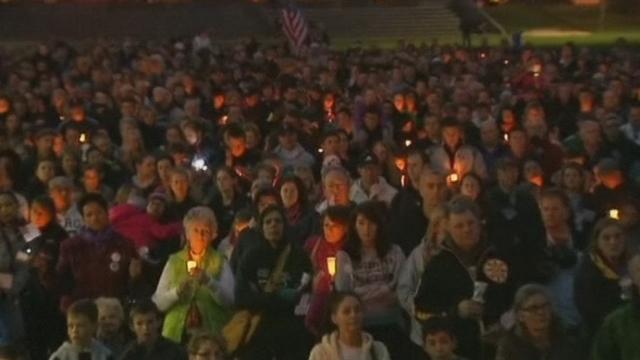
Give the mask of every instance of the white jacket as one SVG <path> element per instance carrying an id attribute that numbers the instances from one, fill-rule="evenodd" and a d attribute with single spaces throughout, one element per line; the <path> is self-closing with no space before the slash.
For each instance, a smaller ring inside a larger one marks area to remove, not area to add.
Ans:
<path id="1" fill-rule="evenodd" d="M 78 356 L 81 351 L 80 349 L 68 342 L 65 342 L 51 355 L 50 360 L 78 360 Z M 99 342 L 94 340 L 89 348 L 84 350 L 91 353 L 91 360 L 109 360 L 113 359 L 111 351 Z"/>
<path id="2" fill-rule="evenodd" d="M 425 254 L 425 241 L 423 240 L 411 253 L 402 269 L 398 280 L 397 293 L 401 305 L 409 315 L 411 320 L 411 340 L 418 345 L 422 346 L 424 341 L 422 337 L 422 331 L 421 326 L 415 318 L 414 299 L 420 286 L 421 279 L 424 271 L 425 265 L 424 252 Z"/>
<path id="3" fill-rule="evenodd" d="M 309 360 L 342 360 L 338 342 L 338 332 L 333 332 L 333 333 L 323 336 L 322 341 L 313 348 L 309 356 Z M 390 360 L 390 356 L 384 344 L 374 340 L 372 336 L 367 333 L 363 333 L 362 355 L 361 360 Z M 371 355 L 372 351 L 375 353 L 374 357 Z"/>
<path id="4" fill-rule="evenodd" d="M 360 178 L 354 182 L 350 189 L 350 199 L 357 204 L 370 200 L 375 200 L 384 202 L 388 207 L 398 191 L 386 181 L 383 177 L 379 177 L 378 182 L 372 186 L 368 195 L 362 186 Z"/>

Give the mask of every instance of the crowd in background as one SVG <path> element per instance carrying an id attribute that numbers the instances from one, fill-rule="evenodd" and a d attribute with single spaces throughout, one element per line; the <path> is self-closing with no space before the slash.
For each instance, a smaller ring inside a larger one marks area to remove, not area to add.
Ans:
<path id="1" fill-rule="evenodd" d="M 640 349 L 635 343 L 640 324 L 640 50 L 622 40 L 607 48 L 481 46 L 473 49 L 442 45 L 398 43 L 394 49 L 352 47 L 340 50 L 316 43 L 293 55 L 285 44 L 260 44 L 252 39 L 222 46 L 204 32 L 194 37 L 155 42 L 103 41 L 75 47 L 63 42 L 41 44 L 26 53 L 4 50 L 0 60 L 0 359 L 440 359 L 639 359 Z"/>

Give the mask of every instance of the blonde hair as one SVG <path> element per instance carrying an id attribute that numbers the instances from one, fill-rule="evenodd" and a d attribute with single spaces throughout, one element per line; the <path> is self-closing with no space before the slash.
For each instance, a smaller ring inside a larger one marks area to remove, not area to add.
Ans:
<path id="1" fill-rule="evenodd" d="M 114 309 L 121 321 L 124 321 L 125 317 L 124 311 L 123 307 L 121 303 L 117 298 L 107 297 L 100 297 L 94 300 L 94 302 L 98 309 L 98 314 L 105 309 Z"/>
<path id="2" fill-rule="evenodd" d="M 432 258 L 440 252 L 441 246 L 442 244 L 438 242 L 437 235 L 436 231 L 440 225 L 443 221 L 447 221 L 448 214 L 447 209 L 443 206 L 439 206 L 432 210 L 429 217 L 429 224 L 423 240 L 424 242 L 424 258 L 425 266 L 429 263 Z"/>

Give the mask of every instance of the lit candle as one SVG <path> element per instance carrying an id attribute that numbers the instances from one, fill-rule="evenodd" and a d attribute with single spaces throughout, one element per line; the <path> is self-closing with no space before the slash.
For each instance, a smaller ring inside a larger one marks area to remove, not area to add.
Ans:
<path id="1" fill-rule="evenodd" d="M 507 142 L 509 141 L 509 135 L 510 134 L 506 133 L 502 136 L 504 137 L 504 141 Z"/>
<path id="2" fill-rule="evenodd" d="M 458 182 L 459 178 L 458 174 L 457 173 L 453 173 L 449 175 L 449 180 L 451 183 L 455 183 Z"/>
<path id="3" fill-rule="evenodd" d="M 609 217 L 616 220 L 619 220 L 619 210 L 617 209 L 610 209 L 609 212 Z"/>
<path id="4" fill-rule="evenodd" d="M 79 139 L 80 143 L 85 143 L 87 139 L 87 137 L 85 133 L 81 133 Z"/>
<path id="5" fill-rule="evenodd" d="M 405 140 L 405 146 L 407 147 L 411 146 L 412 142 L 411 140 Z"/>
<path id="6" fill-rule="evenodd" d="M 318 153 L 322 154 L 324 152 L 323 148 L 318 148 L 317 152 L 318 150 Z"/>
<path id="7" fill-rule="evenodd" d="M 330 276 L 333 277 L 335 276 L 336 272 L 336 257 L 327 257 L 326 262 L 327 260 L 327 268 Z"/>
<path id="8" fill-rule="evenodd" d="M 195 270 L 197 266 L 197 262 L 193 260 L 188 260 L 187 263 L 187 269 L 190 274 Z"/>
<path id="9" fill-rule="evenodd" d="M 406 186 L 406 175 L 403 174 L 401 177 L 401 186 L 404 187 Z"/>

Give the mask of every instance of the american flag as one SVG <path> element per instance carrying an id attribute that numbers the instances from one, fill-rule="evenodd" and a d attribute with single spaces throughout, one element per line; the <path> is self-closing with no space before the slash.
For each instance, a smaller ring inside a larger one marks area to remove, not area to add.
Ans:
<path id="1" fill-rule="evenodd" d="M 300 49 L 304 44 L 308 35 L 308 27 L 301 11 L 298 9 L 290 5 L 282 9 L 282 27 L 283 31 L 292 45 L 297 49 Z"/>

